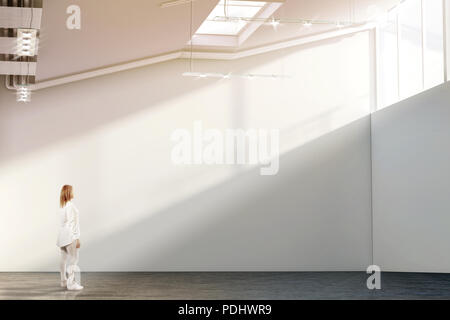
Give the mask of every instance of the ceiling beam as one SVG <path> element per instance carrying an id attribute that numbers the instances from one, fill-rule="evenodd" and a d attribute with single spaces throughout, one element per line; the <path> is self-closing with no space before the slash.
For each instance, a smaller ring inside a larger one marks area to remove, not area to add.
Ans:
<path id="1" fill-rule="evenodd" d="M 65 76 L 59 78 L 42 81 L 32 85 L 32 90 L 37 90 L 92 78 L 135 68 L 147 66 L 153 64 L 180 58 L 188 58 L 199 59 L 228 60 L 233 60 L 287 48 L 306 44 L 357 33 L 373 29 L 377 25 L 370 23 L 361 25 L 299 38 L 257 48 L 228 53 L 218 52 L 206 52 L 196 51 L 192 52 L 185 50 L 155 57 L 140 60 L 95 70 L 80 73 L 75 75 Z"/>
<path id="2" fill-rule="evenodd" d="M 206 46 L 223 47 L 221 46 L 228 47 L 238 47 L 238 38 L 237 36 L 229 35 L 211 35 L 203 34 L 201 35 L 193 35 L 192 40 L 192 44 L 197 47 L 200 46 Z M 191 45 L 191 41 L 189 41 L 187 45 Z"/>
<path id="3" fill-rule="evenodd" d="M 179 5 L 188 4 L 195 2 L 197 0 L 174 0 L 172 1 L 167 1 L 160 4 L 161 9 L 162 8 L 166 8 L 175 6 Z"/>

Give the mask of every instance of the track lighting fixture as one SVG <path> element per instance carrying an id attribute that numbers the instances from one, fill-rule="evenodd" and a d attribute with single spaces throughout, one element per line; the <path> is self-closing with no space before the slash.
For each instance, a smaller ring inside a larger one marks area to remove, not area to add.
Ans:
<path id="1" fill-rule="evenodd" d="M 35 56 L 36 54 L 36 48 L 37 50 L 36 42 L 37 30 L 33 29 L 18 29 L 17 32 L 17 55 L 20 56 Z"/>
<path id="2" fill-rule="evenodd" d="M 16 101 L 19 102 L 30 102 L 31 100 L 31 90 L 29 86 L 25 85 L 18 85 L 16 91 Z"/>
<path id="3" fill-rule="evenodd" d="M 270 23 L 270 25 L 272 25 L 276 30 L 277 26 L 281 23 L 279 21 L 274 19 L 273 17 Z"/>
<path id="4" fill-rule="evenodd" d="M 224 73 L 213 73 L 193 72 L 183 72 L 182 76 L 198 78 L 204 79 L 207 78 L 219 78 L 226 79 L 235 78 L 254 79 L 258 78 L 265 79 L 274 79 L 274 80 L 278 79 L 289 78 L 289 76 L 272 74 L 256 74 L 250 73 L 246 74 Z"/>
<path id="5" fill-rule="evenodd" d="M 211 21 L 226 22 L 242 21 L 249 22 L 257 22 L 262 23 L 269 24 L 275 27 L 279 25 L 288 25 L 297 24 L 302 25 L 308 27 L 315 25 L 332 25 L 342 27 L 351 26 L 351 25 L 367 23 L 368 21 L 353 22 L 349 21 L 322 20 L 310 19 L 309 20 L 303 19 L 287 19 L 281 18 L 277 19 L 273 18 L 256 18 L 240 17 L 232 16 L 234 17 L 226 16 L 217 16 Z"/>

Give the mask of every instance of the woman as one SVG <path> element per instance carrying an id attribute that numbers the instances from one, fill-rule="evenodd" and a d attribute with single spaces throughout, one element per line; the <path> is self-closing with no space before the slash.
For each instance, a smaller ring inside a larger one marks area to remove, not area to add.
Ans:
<path id="1" fill-rule="evenodd" d="M 64 185 L 61 191 L 60 198 L 60 204 L 61 208 L 60 217 L 60 228 L 57 241 L 57 245 L 61 250 L 61 261 L 60 265 L 61 277 L 61 287 L 65 287 L 69 290 L 80 290 L 84 288 L 75 281 L 75 272 L 79 270 L 77 265 L 78 261 L 78 250 L 80 247 L 80 240 L 79 213 L 72 200 L 74 198 L 72 185 Z"/>

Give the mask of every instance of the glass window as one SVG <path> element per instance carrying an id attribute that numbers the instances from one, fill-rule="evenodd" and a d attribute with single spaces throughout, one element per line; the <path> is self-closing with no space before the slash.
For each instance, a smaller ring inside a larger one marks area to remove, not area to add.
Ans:
<path id="1" fill-rule="evenodd" d="M 386 18 L 381 24 L 379 28 L 379 49 L 378 53 L 379 55 L 378 59 L 380 65 L 379 69 L 380 85 L 379 105 L 378 109 L 388 106 L 398 101 L 398 62 L 397 15 L 397 11 L 391 11 Z"/>
<path id="2" fill-rule="evenodd" d="M 248 23 L 248 21 L 238 18 L 254 18 L 267 3 L 263 1 L 227 1 L 221 0 L 218 4 L 212 11 L 197 31 L 196 34 L 234 35 L 237 35 Z M 230 22 L 224 18 L 227 17 L 231 19 Z"/>
<path id="3" fill-rule="evenodd" d="M 423 2 L 424 16 L 424 65 L 425 89 L 431 88 L 444 82 L 444 44 L 443 21 L 443 0 L 428 0 Z"/>
<path id="4" fill-rule="evenodd" d="M 399 73 L 400 98 L 404 99 L 422 91 L 423 85 L 422 45 L 422 0 L 408 0 L 401 4 L 398 17 L 399 19 L 399 37 L 400 41 L 399 46 L 399 65 L 400 75 Z"/>
<path id="5" fill-rule="evenodd" d="M 377 59 L 378 63 L 378 109 L 391 105 L 399 100 L 404 99 L 445 82 L 444 75 L 445 64 L 444 49 L 444 0 L 405 0 L 390 12 L 378 25 Z"/>

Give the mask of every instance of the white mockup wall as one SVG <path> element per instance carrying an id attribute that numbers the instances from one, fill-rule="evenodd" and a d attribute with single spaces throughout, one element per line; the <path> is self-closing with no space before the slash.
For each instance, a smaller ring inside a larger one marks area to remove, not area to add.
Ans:
<path id="1" fill-rule="evenodd" d="M 374 226 L 374 261 L 384 271 L 435 272 L 450 272 L 450 134 L 450 85 L 447 83 L 406 100 L 374 114 L 372 118 L 373 156 L 373 204 Z"/>
<path id="2" fill-rule="evenodd" d="M 0 271 L 53 271 L 58 269 L 59 252 L 55 244 L 58 227 L 58 208 L 59 190 L 64 183 L 75 187 L 75 202 L 81 213 L 82 244 L 80 265 L 83 271 L 221 270 L 364 270 L 371 261 L 370 222 L 370 122 L 366 116 L 369 111 L 369 35 L 364 33 L 303 47 L 293 48 L 235 61 L 195 61 L 193 71 L 275 73 L 289 74 L 291 78 L 278 81 L 267 79 L 197 79 L 182 77 L 182 73 L 189 70 L 189 60 L 177 60 L 35 92 L 30 104 L 17 104 L 13 93 L 0 86 Z M 258 168 L 243 166 L 176 166 L 171 161 L 171 133 L 178 128 L 191 129 L 195 120 L 201 120 L 205 128 L 253 128 L 280 129 L 281 156 L 279 174 L 275 176 L 260 176 Z"/>
<path id="3" fill-rule="evenodd" d="M 133 225 L 87 243 L 82 253 L 81 265 L 85 270 L 184 271 L 340 271 L 364 270 L 370 264 L 371 254 L 370 187 L 370 159 L 369 134 L 370 120 L 365 118 L 284 155 L 281 159 L 282 169 L 278 175 L 273 177 L 261 177 L 258 169 L 250 170 L 196 195 L 153 214 L 143 217 Z"/>

